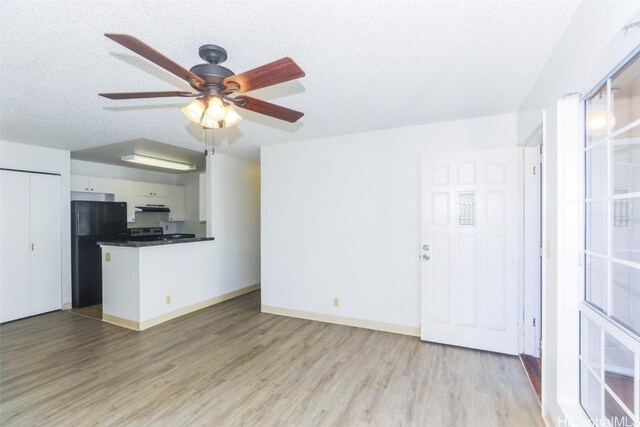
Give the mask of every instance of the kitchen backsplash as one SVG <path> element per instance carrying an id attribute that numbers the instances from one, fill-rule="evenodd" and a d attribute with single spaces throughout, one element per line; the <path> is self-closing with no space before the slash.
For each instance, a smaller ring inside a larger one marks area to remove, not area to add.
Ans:
<path id="1" fill-rule="evenodd" d="M 178 223 L 168 221 L 168 213 L 164 212 L 137 212 L 135 215 L 136 222 L 132 223 L 128 223 L 126 227 L 131 228 L 156 227 L 160 226 L 163 227 L 163 233 L 177 233 Z"/>

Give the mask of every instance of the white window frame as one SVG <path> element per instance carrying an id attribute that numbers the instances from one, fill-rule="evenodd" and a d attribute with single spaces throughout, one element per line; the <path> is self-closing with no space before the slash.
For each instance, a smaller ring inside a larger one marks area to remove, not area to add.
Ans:
<path id="1" fill-rule="evenodd" d="M 579 359 L 584 367 L 595 377 L 600 384 L 617 402 L 634 421 L 640 424 L 640 407 L 639 403 L 640 389 L 640 340 L 636 334 L 609 316 L 612 312 L 612 296 L 611 261 L 627 266 L 640 269 L 640 263 L 630 261 L 617 258 L 612 255 L 613 221 L 613 214 L 612 203 L 607 203 L 606 211 L 607 237 L 607 254 L 590 251 L 583 247 L 583 260 L 586 255 L 607 261 L 606 286 L 606 305 L 604 313 L 593 306 L 586 301 L 586 283 L 583 268 L 581 278 L 579 312 L 600 328 L 600 340 L 602 347 L 600 372 L 595 372 L 586 359 L 584 355 L 580 355 Z M 633 408 L 626 409 L 626 405 L 617 397 L 612 389 L 605 383 L 605 361 L 604 354 L 605 332 L 610 335 L 634 353 L 634 401 Z M 587 202 L 609 202 L 620 199 L 630 199 L 640 197 L 640 192 L 620 194 L 613 194 L 614 190 L 611 184 L 613 180 L 613 143 L 606 143 L 635 127 L 640 127 L 640 117 L 631 123 L 613 132 L 610 128 L 604 137 L 588 145 L 583 144 L 582 157 L 582 183 L 586 182 L 588 172 L 586 167 L 585 158 L 587 152 L 602 144 L 607 144 L 606 159 L 607 193 L 604 197 L 586 197 L 585 187 L 582 188 L 583 199 L 581 221 L 581 226 L 585 237 L 587 232 L 585 217 Z M 619 64 L 591 91 L 582 100 L 583 108 L 593 93 L 601 88 L 606 80 L 607 99 L 611 101 L 611 78 L 621 69 L 632 60 L 640 61 L 640 49 L 636 49 Z M 604 416 L 605 393 L 601 393 L 601 412 Z M 613 113 L 611 109 L 611 102 L 608 102 L 609 114 Z M 585 122 L 583 113 L 582 129 L 584 129 Z M 582 336 L 582 327 L 578 332 Z M 586 141 L 584 134 L 582 140 Z"/>

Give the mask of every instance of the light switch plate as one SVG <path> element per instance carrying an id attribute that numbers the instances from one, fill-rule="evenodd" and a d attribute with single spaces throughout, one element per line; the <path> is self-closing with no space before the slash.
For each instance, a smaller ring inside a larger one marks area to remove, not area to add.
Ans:
<path id="1" fill-rule="evenodd" d="M 108 252 L 106 252 L 105 255 L 105 262 L 111 262 L 111 254 Z"/>

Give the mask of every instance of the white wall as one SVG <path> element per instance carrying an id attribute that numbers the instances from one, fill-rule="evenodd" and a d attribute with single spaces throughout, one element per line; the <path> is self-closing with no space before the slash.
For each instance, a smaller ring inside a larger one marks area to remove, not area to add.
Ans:
<path id="1" fill-rule="evenodd" d="M 209 196 L 207 206 L 207 237 L 215 237 L 215 255 L 210 262 L 215 271 L 216 286 L 222 283 L 221 293 L 226 293 L 260 283 L 260 164 L 216 154 L 207 156 L 207 183 Z"/>
<path id="2" fill-rule="evenodd" d="M 63 307 L 70 307 L 71 301 L 71 268 L 70 223 L 70 151 L 59 150 L 5 141 L 0 141 L 0 167 L 5 168 L 25 170 L 39 172 L 47 172 L 60 174 L 60 200 L 62 209 L 61 214 L 61 268 L 62 302 Z"/>
<path id="3" fill-rule="evenodd" d="M 420 159 L 422 155 L 436 155 L 441 152 L 512 146 L 516 145 L 516 114 L 489 117 L 408 127 L 266 146 L 261 150 L 262 186 L 262 303 L 268 306 L 415 327 L 420 325 Z M 333 297 L 340 298 L 339 308 L 333 307 Z"/>
<path id="4" fill-rule="evenodd" d="M 543 411 L 551 422 L 556 422 L 576 405 L 575 395 L 561 388 L 578 386 L 564 384 L 557 379 L 578 367 L 571 367 L 571 360 L 575 360 L 578 349 L 569 345 L 562 335 L 568 332 L 577 338 L 577 330 L 566 331 L 569 326 L 558 319 L 567 317 L 577 319 L 577 313 L 567 313 L 567 307 L 576 307 L 576 300 L 579 296 L 579 283 L 566 283 L 558 281 L 563 273 L 575 267 L 565 262 L 559 262 L 557 251 L 559 239 L 569 231 L 558 227 L 558 212 L 562 210 L 559 204 L 557 182 L 566 168 L 558 164 L 558 149 L 557 138 L 558 130 L 556 102 L 566 93 L 579 92 L 585 94 L 634 48 L 640 43 L 640 29 L 634 27 L 625 33 L 621 28 L 637 14 L 640 6 L 637 1 L 626 1 L 604 2 L 588 1 L 581 5 L 567 30 L 559 42 L 518 113 L 518 139 L 523 142 L 541 122 L 542 110 L 546 111 L 543 170 L 546 184 L 543 190 L 545 199 L 545 221 L 543 242 L 547 252 L 544 261 L 543 324 L 543 372 L 542 387 Z"/>

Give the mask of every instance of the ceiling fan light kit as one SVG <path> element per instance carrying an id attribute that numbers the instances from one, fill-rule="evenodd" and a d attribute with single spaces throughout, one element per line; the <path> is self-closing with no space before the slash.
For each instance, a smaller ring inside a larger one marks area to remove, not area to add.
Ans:
<path id="1" fill-rule="evenodd" d="M 191 103 L 181 109 L 182 113 L 191 121 L 209 129 L 235 126 L 242 118 L 235 110 L 234 106 L 293 123 L 303 117 L 303 113 L 244 95 L 236 95 L 303 77 L 305 73 L 291 58 L 284 58 L 237 75 L 219 64 L 227 60 L 227 51 L 220 46 L 208 44 L 200 47 L 199 56 L 208 63 L 197 65 L 187 70 L 136 38 L 126 34 L 105 33 L 105 36 L 149 60 L 159 66 L 188 82 L 197 93 L 180 91 L 163 92 L 100 93 L 99 95 L 111 99 L 155 98 L 164 97 L 197 97 Z"/>

